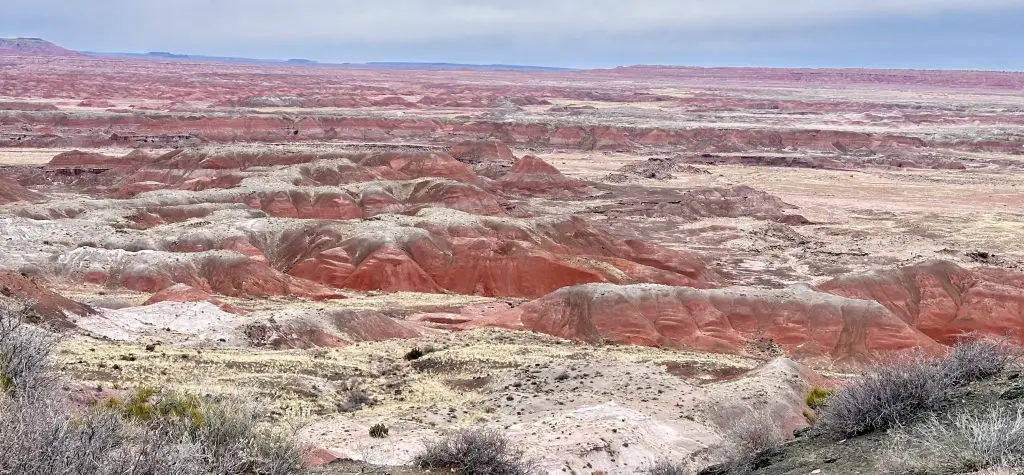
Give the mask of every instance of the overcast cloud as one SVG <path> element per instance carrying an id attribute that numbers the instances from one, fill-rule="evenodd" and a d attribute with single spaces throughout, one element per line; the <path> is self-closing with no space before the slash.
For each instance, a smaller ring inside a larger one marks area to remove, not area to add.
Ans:
<path id="1" fill-rule="evenodd" d="M 0 0 L 0 36 L 41 36 L 73 49 L 99 51 L 159 51 L 261 57 L 303 57 L 327 61 L 363 61 L 384 60 L 492 62 L 580 66 L 603 66 L 638 63 L 705 64 L 777 64 L 781 65 L 963 67 L 1021 69 L 1024 65 L 1019 49 L 1024 37 L 1024 0 L 425 0 L 38 0 L 24 1 Z"/>

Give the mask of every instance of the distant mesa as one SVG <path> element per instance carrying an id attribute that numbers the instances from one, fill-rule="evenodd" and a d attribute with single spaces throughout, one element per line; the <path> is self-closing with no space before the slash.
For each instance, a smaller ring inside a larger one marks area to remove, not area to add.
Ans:
<path id="1" fill-rule="evenodd" d="M 80 56 L 78 52 L 66 49 L 40 38 L 0 38 L 0 55 L 39 56 Z"/>
<path id="2" fill-rule="evenodd" d="M 150 52 L 146 54 L 152 57 L 174 59 L 187 59 L 191 57 L 188 55 L 180 54 L 176 54 L 168 52 Z"/>

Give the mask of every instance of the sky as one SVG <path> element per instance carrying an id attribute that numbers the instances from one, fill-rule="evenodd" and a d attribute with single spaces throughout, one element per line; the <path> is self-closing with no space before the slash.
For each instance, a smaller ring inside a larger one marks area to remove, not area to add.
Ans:
<path id="1" fill-rule="evenodd" d="M 0 0 L 0 37 L 40 37 L 74 50 L 113 52 L 164 52 L 273 59 L 303 58 L 326 62 L 404 61 L 534 65 L 588 68 L 638 64 L 717 66 L 846 67 L 1024 70 L 1024 0 L 95 0 Z"/>

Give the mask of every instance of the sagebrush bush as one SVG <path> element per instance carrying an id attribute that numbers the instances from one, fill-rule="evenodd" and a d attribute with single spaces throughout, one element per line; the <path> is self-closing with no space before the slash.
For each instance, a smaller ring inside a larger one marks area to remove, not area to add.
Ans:
<path id="1" fill-rule="evenodd" d="M 81 414 L 71 413 L 55 380 L 51 355 L 57 340 L 52 335 L 26 324 L 18 312 L 3 308 L 0 312 L 0 372 L 5 390 L 0 398 L 0 474 L 37 475 L 289 475 L 300 471 L 302 455 L 290 435 L 268 430 L 259 424 L 255 406 L 239 401 L 221 401 L 184 396 L 142 387 L 123 401 L 109 400 Z"/>
<path id="2" fill-rule="evenodd" d="M 941 372 L 934 362 L 922 356 L 871 368 L 862 378 L 839 390 L 831 396 L 828 404 L 821 412 L 820 419 L 828 431 L 838 437 L 848 437 L 906 422 L 924 412 L 935 410 L 949 399 L 950 384 L 942 379 Z"/>
<path id="3" fill-rule="evenodd" d="M 692 475 L 693 471 L 686 465 L 665 460 L 661 460 L 646 468 L 641 472 L 648 475 Z"/>
<path id="4" fill-rule="evenodd" d="M 421 468 L 446 470 L 462 475 L 527 475 L 534 472 L 534 463 L 527 459 L 523 450 L 498 431 L 479 429 L 466 429 L 448 434 L 436 442 L 428 444 L 424 452 L 415 458 L 415 464 Z"/>
<path id="5" fill-rule="evenodd" d="M 1017 352 L 1007 339 L 994 339 L 981 337 L 975 334 L 969 334 L 959 339 L 946 356 L 938 362 L 941 372 L 952 384 L 961 385 L 995 376 L 1007 369 L 1018 357 Z"/>
<path id="6" fill-rule="evenodd" d="M 710 449 L 706 462 L 715 464 L 699 472 L 720 475 L 741 475 L 749 473 L 781 448 L 785 439 L 776 420 L 776 413 L 769 407 L 758 409 L 744 407 L 712 414 L 712 419 L 719 428 L 723 441 Z"/>
<path id="7" fill-rule="evenodd" d="M 892 474 L 919 473 L 964 473 L 996 468 L 1015 469 L 1018 474 L 1024 467 L 1024 408 L 1019 407 L 1014 410 L 999 407 L 976 415 L 961 409 L 947 418 L 933 415 L 911 428 L 900 428 L 892 431 L 893 443 L 879 458 L 879 471 Z"/>
<path id="8" fill-rule="evenodd" d="M 344 392 L 345 400 L 338 404 L 338 410 L 341 412 L 354 412 L 359 410 L 368 405 L 373 405 L 376 401 L 365 391 L 364 391 L 358 382 L 350 382 Z"/>
<path id="9" fill-rule="evenodd" d="M 935 358 L 921 354 L 870 368 L 862 378 L 838 390 L 830 397 L 821 414 L 825 429 L 835 437 L 848 437 L 904 424 L 947 405 L 956 394 L 956 388 L 978 380 L 994 376 L 1004 370 L 1014 359 L 1009 347 L 1004 341 L 970 338 L 959 341 L 945 357 Z"/>
<path id="10" fill-rule="evenodd" d="M 0 409 L 0 446 L 5 447 L 0 453 L 0 473 L 26 475 L 48 475 L 55 474 L 78 475 L 94 474 L 101 475 L 139 474 L 162 475 L 206 475 L 198 457 L 192 456 L 194 447 L 189 444 L 176 441 L 156 432 L 148 431 L 128 423 L 116 413 L 99 411 L 88 413 L 81 417 L 70 417 L 50 403 L 41 401 L 33 402 L 8 398 Z"/>
<path id="11" fill-rule="evenodd" d="M 420 347 L 415 347 L 410 350 L 404 355 L 404 359 L 408 361 L 419 359 L 425 355 L 424 351 Z"/>
<path id="12" fill-rule="evenodd" d="M 51 388 L 55 374 L 51 356 L 59 340 L 56 336 L 46 331 L 26 323 L 28 312 L 26 308 L 18 308 L 0 303 L 0 389 L 12 397 L 33 399 L 41 397 Z"/>
<path id="13" fill-rule="evenodd" d="M 747 473 L 756 466 L 757 462 L 765 456 L 777 451 L 783 444 L 785 440 L 777 424 L 770 411 L 749 409 L 740 417 L 723 426 L 724 437 L 725 441 L 723 456 L 725 461 L 724 465 L 728 473 L 737 474 Z"/>

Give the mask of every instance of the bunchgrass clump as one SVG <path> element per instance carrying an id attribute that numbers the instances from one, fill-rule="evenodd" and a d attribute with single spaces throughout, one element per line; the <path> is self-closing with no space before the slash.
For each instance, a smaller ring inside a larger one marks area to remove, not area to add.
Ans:
<path id="1" fill-rule="evenodd" d="M 388 437 L 389 433 L 389 428 L 385 424 L 381 423 L 377 423 L 372 426 L 369 431 L 369 435 L 373 438 L 384 438 Z"/>
<path id="2" fill-rule="evenodd" d="M 821 408 L 829 397 L 833 394 L 833 390 L 826 389 L 815 385 L 805 398 L 805 402 L 808 407 L 812 409 L 816 409 Z"/>

